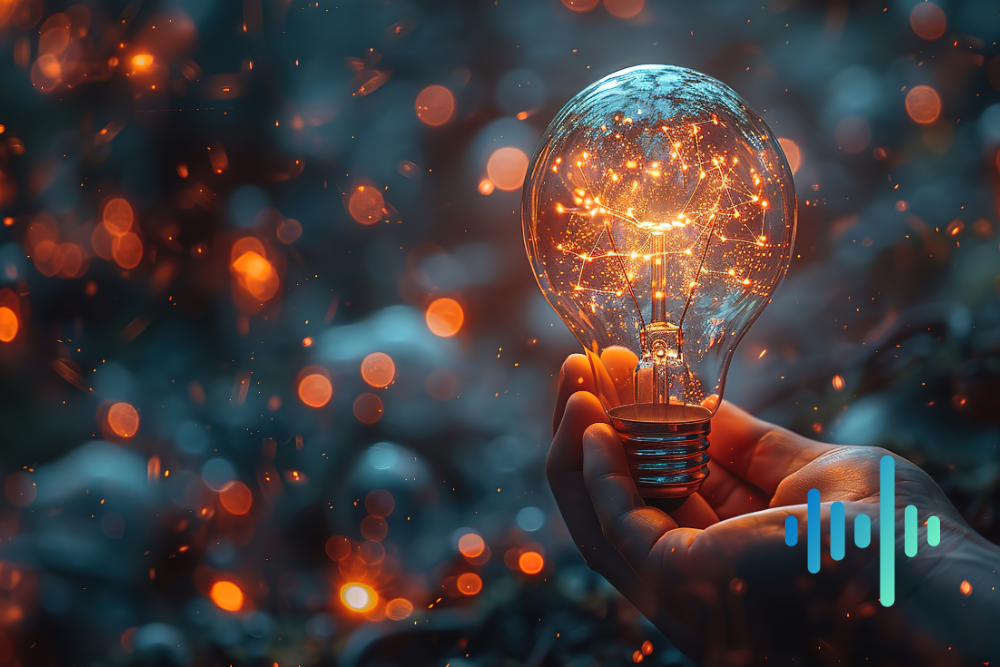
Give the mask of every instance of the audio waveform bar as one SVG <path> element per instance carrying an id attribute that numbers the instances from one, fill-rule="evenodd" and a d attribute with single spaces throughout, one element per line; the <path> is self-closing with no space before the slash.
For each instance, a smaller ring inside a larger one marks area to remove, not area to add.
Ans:
<path id="1" fill-rule="evenodd" d="M 880 569 L 880 602 L 885 607 L 893 606 L 895 597 L 895 547 L 896 533 L 895 510 L 895 461 L 887 454 L 880 459 L 879 547 Z M 819 490 L 814 488 L 807 493 L 807 567 L 809 572 L 814 574 L 820 572 L 820 510 L 821 502 Z M 845 534 L 846 524 L 844 503 L 837 501 L 830 505 L 830 555 L 833 560 L 840 561 L 845 557 Z M 918 514 L 915 505 L 907 505 L 904 510 L 904 552 L 907 557 L 915 557 L 918 552 Z M 871 542 L 871 518 L 864 514 L 858 514 L 854 520 L 854 544 L 860 548 L 867 548 Z M 932 515 L 926 519 L 926 539 L 929 546 L 938 546 L 940 542 L 940 518 Z M 796 516 L 787 516 L 785 522 L 785 541 L 788 546 L 796 546 L 798 539 L 798 522 Z"/>

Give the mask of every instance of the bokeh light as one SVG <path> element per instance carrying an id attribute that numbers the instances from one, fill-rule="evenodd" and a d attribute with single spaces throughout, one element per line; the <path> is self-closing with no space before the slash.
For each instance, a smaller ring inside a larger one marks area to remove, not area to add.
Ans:
<path id="1" fill-rule="evenodd" d="M 239 481 L 233 481 L 222 489 L 219 493 L 219 499 L 222 505 L 231 513 L 235 515 L 242 515 L 247 513 L 251 509 L 252 503 L 252 493 L 247 485 Z"/>
<path id="2" fill-rule="evenodd" d="M 128 269 L 132 269 L 139 265 L 142 259 L 143 253 L 143 246 L 142 242 L 136 234 L 128 232 L 119 236 L 115 236 L 112 241 L 112 254 L 116 262 L 123 268 Z"/>
<path id="3" fill-rule="evenodd" d="M 243 592 L 239 586 L 232 582 L 227 580 L 220 580 L 213 584 L 210 591 L 210 597 L 217 606 L 225 611 L 236 612 L 243 608 L 244 596 Z"/>
<path id="4" fill-rule="evenodd" d="M 778 138 L 779 143 L 786 158 L 793 175 L 797 172 L 801 166 L 803 161 L 803 156 L 797 143 L 790 139 L 786 138 Z"/>
<path id="5" fill-rule="evenodd" d="M 134 218 L 134 214 L 131 206 L 124 198 L 113 198 L 107 202 L 104 208 L 103 215 L 103 221 L 106 228 L 110 233 L 116 236 L 120 236 L 126 233 L 131 229 Z"/>
<path id="6" fill-rule="evenodd" d="M 363 519 L 360 526 L 362 535 L 367 540 L 374 542 L 379 542 L 385 539 L 388 533 L 388 524 L 385 518 L 376 516 L 369 515 Z"/>
<path id="7" fill-rule="evenodd" d="M 451 337 L 458 333 L 462 326 L 464 319 L 464 312 L 460 304 L 452 298 L 440 298 L 433 301 L 427 308 L 425 315 L 426 323 L 431 332 L 440 337 Z"/>
<path id="8" fill-rule="evenodd" d="M 298 388 L 298 394 L 301 401 L 306 405 L 313 408 L 320 408 L 326 405 L 332 397 L 333 393 L 333 387 L 329 378 L 319 373 L 314 373 L 305 376 L 299 383 Z"/>
<path id="9" fill-rule="evenodd" d="M 538 553 L 534 551 L 525 551 L 520 556 L 518 562 L 518 566 L 523 573 L 531 575 L 537 574 L 542 571 L 544 564 L 544 558 Z"/>
<path id="10" fill-rule="evenodd" d="M 485 543 L 481 536 L 475 533 L 467 533 L 459 539 L 458 546 L 460 553 L 467 558 L 474 558 L 482 554 L 486 547 Z"/>
<path id="11" fill-rule="evenodd" d="M 929 86 L 921 85 L 913 88 L 907 93 L 905 100 L 905 106 L 907 113 L 913 121 L 922 124 L 929 124 L 938 119 L 941 111 L 941 100 L 936 90 Z"/>
<path id="12" fill-rule="evenodd" d="M 0 342 L 8 343 L 14 340 L 18 332 L 19 326 L 19 321 L 17 316 L 12 309 L 6 306 L 0 306 Z"/>
<path id="13" fill-rule="evenodd" d="M 618 18 L 626 19 L 631 18 L 639 14 L 642 10 L 645 4 L 645 0 L 604 0 L 605 7 L 609 13 Z"/>
<path id="14" fill-rule="evenodd" d="M 917 3 L 912 9 L 909 17 L 911 26 L 915 34 L 921 38 L 929 41 L 938 39 L 943 35 L 947 26 L 947 20 L 944 12 L 936 3 L 926 1 Z"/>
<path id="15" fill-rule="evenodd" d="M 412 614 L 414 608 L 412 603 L 408 600 L 404 598 L 397 598 L 388 602 L 386 606 L 386 617 L 394 621 L 399 621 L 404 620 Z"/>
<path id="16" fill-rule="evenodd" d="M 473 596 L 478 594 L 482 589 L 482 580 L 479 575 L 471 572 L 467 572 L 458 577 L 456 583 L 459 592 L 467 596 Z"/>
<path id="17" fill-rule="evenodd" d="M 445 124 L 451 119 L 455 109 L 455 101 L 454 97 L 449 89 L 440 85 L 432 85 L 421 90 L 416 99 L 415 107 L 418 118 L 429 126 L 439 126 Z"/>
<path id="18" fill-rule="evenodd" d="M 380 388 L 384 388 L 388 386 L 393 382 L 395 375 L 395 366 L 391 357 L 385 353 L 379 352 L 375 352 L 366 356 L 362 362 L 360 370 L 363 380 L 372 387 Z"/>
<path id="19" fill-rule="evenodd" d="M 377 489 L 372 491 L 366 496 L 365 503 L 365 508 L 368 513 L 373 516 L 382 518 L 387 517 L 393 512 L 395 505 L 395 501 L 392 495 L 389 491 L 382 489 Z"/>
<path id="20" fill-rule="evenodd" d="M 110 407 L 107 417 L 108 424 L 113 432 L 120 437 L 125 438 L 131 438 L 137 433 L 139 426 L 139 416 L 138 412 L 131 404 L 124 402 L 117 402 Z"/>
<path id="21" fill-rule="evenodd" d="M 381 418 L 383 414 L 384 406 L 381 399 L 378 395 L 366 392 L 358 396 L 354 401 L 352 405 L 352 411 L 356 419 L 361 422 L 369 425 L 377 423 Z"/>
<path id="22" fill-rule="evenodd" d="M 25 507 L 31 504 L 34 500 L 37 494 L 37 490 L 36 485 L 29 474 L 25 472 L 15 472 L 7 477 L 4 485 L 5 495 L 12 504 L 18 507 Z"/>
<path id="23" fill-rule="evenodd" d="M 528 156 L 521 150 L 514 147 L 505 147 L 498 149 L 491 154 L 487 163 L 487 173 L 491 182 L 500 190 L 511 192 L 519 190 L 522 186 L 528 167 Z"/>
<path id="24" fill-rule="evenodd" d="M 572 10 L 578 12 L 583 12 L 590 11 L 600 3 L 600 0 L 562 0 L 563 5 Z"/>
<path id="25" fill-rule="evenodd" d="M 374 224 L 384 218 L 386 214 L 384 197 L 377 189 L 371 186 L 360 185 L 355 188 L 349 198 L 348 208 L 351 215 L 357 222 L 366 225 Z"/>
<path id="26" fill-rule="evenodd" d="M 371 587 L 366 584 L 357 582 L 351 582 L 342 586 L 340 590 L 340 598 L 344 605 L 352 611 L 360 613 L 365 613 L 374 609 L 378 603 L 378 595 Z"/>

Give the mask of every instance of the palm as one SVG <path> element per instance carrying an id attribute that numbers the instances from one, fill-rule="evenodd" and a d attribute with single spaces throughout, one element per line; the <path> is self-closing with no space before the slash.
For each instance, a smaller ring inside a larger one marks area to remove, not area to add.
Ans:
<path id="1" fill-rule="evenodd" d="M 930 477 L 904 459 L 896 458 L 897 599 L 890 609 L 878 604 L 878 542 L 879 460 L 886 452 L 878 448 L 833 446 L 814 442 L 760 421 L 724 402 L 713 421 L 711 474 L 699 493 L 669 515 L 642 502 L 628 471 L 621 444 L 593 394 L 586 358 L 574 356 L 563 367 L 554 424 L 557 428 L 547 464 L 550 483 L 571 534 L 588 563 L 612 583 L 688 655 L 700 655 L 706 663 L 739 664 L 766 659 L 836 656 L 849 662 L 873 655 L 873 644 L 893 656 L 915 653 L 926 659 L 949 656 L 947 642 L 924 636 L 915 642 L 903 629 L 920 619 L 925 600 L 949 606 L 952 624 L 967 616 L 959 583 L 981 569 L 988 544 L 968 527 Z M 807 492 L 818 488 L 823 502 L 823 556 L 819 574 L 806 573 L 805 539 L 792 549 L 784 541 L 785 517 L 796 515 L 804 539 Z M 849 546 L 844 560 L 834 561 L 829 555 L 829 502 L 844 502 L 848 527 L 861 512 L 872 518 L 873 544 L 865 549 Z M 903 507 L 915 504 L 921 525 L 931 513 L 941 519 L 941 544 L 932 550 L 923 539 L 916 558 L 903 557 Z"/>

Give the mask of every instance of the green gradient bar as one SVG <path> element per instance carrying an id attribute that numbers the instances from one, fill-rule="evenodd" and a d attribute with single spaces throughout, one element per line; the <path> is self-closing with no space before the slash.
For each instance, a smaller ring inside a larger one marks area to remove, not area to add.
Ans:
<path id="1" fill-rule="evenodd" d="M 904 516 L 904 553 L 909 557 L 915 557 L 917 554 L 918 528 L 917 523 L 917 508 L 913 505 L 909 505 L 905 507 Z"/>
<path id="2" fill-rule="evenodd" d="M 856 546 L 860 548 L 865 548 L 869 546 L 871 541 L 871 519 L 866 515 L 860 514 L 856 516 L 854 526 L 854 537 Z"/>
<path id="3" fill-rule="evenodd" d="M 934 547 L 939 545 L 940 541 L 940 519 L 936 516 L 930 516 L 927 521 L 927 542 L 929 546 Z"/>
<path id="4" fill-rule="evenodd" d="M 889 455 L 881 457 L 880 466 L 880 524 L 879 528 L 880 536 L 880 601 L 883 607 L 893 606 L 895 594 L 895 555 L 894 551 L 895 543 L 895 518 L 894 459 Z"/>

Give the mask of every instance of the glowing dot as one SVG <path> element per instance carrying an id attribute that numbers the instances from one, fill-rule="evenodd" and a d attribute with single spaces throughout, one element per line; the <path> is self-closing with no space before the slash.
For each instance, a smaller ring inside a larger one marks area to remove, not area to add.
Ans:
<path id="1" fill-rule="evenodd" d="M 464 595 L 473 596 L 479 593 L 482 588 L 482 580 L 477 574 L 469 572 L 459 576 L 456 583 L 459 591 Z"/>
<path id="2" fill-rule="evenodd" d="M 967 596 L 971 594 L 972 590 L 972 585 L 967 580 L 963 580 L 960 585 L 960 590 L 962 594 Z"/>
<path id="3" fill-rule="evenodd" d="M 921 38 L 929 41 L 936 40 L 944 34 L 947 25 L 947 21 L 944 11 L 937 5 L 931 2 L 920 2 L 915 5 L 910 14 L 910 24 L 915 34 Z"/>
<path id="4" fill-rule="evenodd" d="M 12 217 L 8 217 L 3 218 L 3 222 L 4 226 L 12 226 L 16 220 Z"/>
<path id="5" fill-rule="evenodd" d="M 365 225 L 370 225 L 380 221 L 386 216 L 385 203 L 382 193 L 374 187 L 364 185 L 356 187 L 349 198 L 348 207 L 349 213 L 358 222 Z"/>
<path id="6" fill-rule="evenodd" d="M 394 621 L 399 621 L 407 618 L 413 613 L 413 605 L 410 601 L 403 598 L 396 598 L 387 603 L 386 608 L 386 617 Z"/>
<path id="7" fill-rule="evenodd" d="M 118 402 L 110 407 L 107 418 L 109 426 L 116 435 L 123 438 L 129 438 L 135 435 L 139 426 L 139 416 L 137 411 L 131 404 L 124 402 Z"/>
<path id="8" fill-rule="evenodd" d="M 119 198 L 113 198 L 105 206 L 103 213 L 103 219 L 105 226 L 110 233 L 116 236 L 120 236 L 129 231 L 132 225 L 134 217 L 133 210 L 130 205 L 125 199 Z"/>
<path id="9" fill-rule="evenodd" d="M 460 304 L 452 298 L 438 298 L 427 307 L 425 317 L 428 328 L 436 335 L 442 337 L 450 337 L 458 333 L 464 321 L 464 313 Z"/>
<path id="10" fill-rule="evenodd" d="M 521 571 L 527 574 L 532 575 L 540 573 L 544 566 L 544 559 L 539 553 L 532 551 L 526 551 L 519 556 L 518 565 Z"/>
<path id="11" fill-rule="evenodd" d="M 835 390 L 840 391 L 844 388 L 845 384 L 844 378 L 839 375 L 835 375 L 832 379 L 832 385 Z"/>
<path id="12" fill-rule="evenodd" d="M 375 352 L 366 356 L 362 362 L 361 367 L 361 375 L 365 382 L 373 387 L 380 388 L 386 387 L 393 382 L 395 375 L 395 366 L 393 361 L 389 355 L 379 352 Z"/>
<path id="13" fill-rule="evenodd" d="M 16 337 L 19 327 L 19 321 L 16 315 L 12 309 L 3 305 L 0 309 L 0 342 L 9 343 Z"/>
<path id="14" fill-rule="evenodd" d="M 480 181 L 478 187 L 478 191 L 483 195 L 490 195 L 494 191 L 495 187 L 494 183 L 488 179 L 484 179 Z"/>
<path id="15" fill-rule="evenodd" d="M 486 546 L 482 537 L 474 533 L 468 533 L 459 538 L 458 547 L 461 554 L 468 558 L 474 558 L 482 554 Z"/>
<path id="16" fill-rule="evenodd" d="M 238 611 L 242 608 L 244 600 L 244 596 L 242 591 L 234 582 L 222 580 L 213 584 L 210 592 L 210 596 L 213 602 L 219 607 L 224 610 L 232 612 Z"/>
<path id="17" fill-rule="evenodd" d="M 314 373 L 306 376 L 301 381 L 298 387 L 298 394 L 303 403 L 309 407 L 320 408 L 326 405 L 330 400 L 333 394 L 333 389 L 331 381 L 323 375 L 318 373 Z"/>
<path id="18" fill-rule="evenodd" d="M 153 56 L 149 54 L 138 54 L 132 58 L 132 62 L 134 66 L 140 68 L 144 68 L 149 66 L 153 64 L 154 60 Z"/>
<path id="19" fill-rule="evenodd" d="M 496 187 L 503 191 L 514 191 L 521 188 L 528 168 L 529 161 L 527 155 L 519 149 L 514 147 L 504 147 L 493 152 L 487 163 L 487 174 Z"/>
<path id="20" fill-rule="evenodd" d="M 340 597 L 345 606 L 354 612 L 365 613 L 374 609 L 378 602 L 378 594 L 369 586 L 362 583 L 348 583 L 341 588 Z"/>
<path id="21" fill-rule="evenodd" d="M 644 656 L 640 649 L 633 652 L 632 658 L 634 663 L 640 663 L 644 660 Z"/>
<path id="22" fill-rule="evenodd" d="M 376 394 L 370 393 L 363 393 L 356 398 L 352 406 L 352 411 L 354 415 L 360 422 L 370 425 L 376 423 L 381 419 L 384 408 L 382 400 Z"/>
<path id="23" fill-rule="evenodd" d="M 956 219 L 950 222 L 945 231 L 948 234 L 954 236 L 958 235 L 964 228 L 964 223 L 961 219 Z"/>
<path id="24" fill-rule="evenodd" d="M 641 646 L 641 652 L 647 656 L 651 654 L 653 650 L 653 645 L 651 641 L 645 640 Z"/>
<path id="25" fill-rule="evenodd" d="M 438 85 L 433 85 L 425 88 L 418 94 L 415 104 L 416 114 L 421 121 L 430 126 L 439 126 L 445 124 L 451 119 L 455 109 L 455 98 L 448 88 Z"/>
<path id="26" fill-rule="evenodd" d="M 911 119 L 920 124 L 931 124 L 939 117 L 941 110 L 941 100 L 934 88 L 924 85 L 914 87 L 908 92 L 905 99 L 905 105 L 907 112 Z"/>
<path id="27" fill-rule="evenodd" d="M 136 234 L 129 232 L 119 236 L 114 237 L 112 244 L 112 254 L 115 260 L 122 268 L 129 269 L 135 268 L 141 261 L 143 254 L 143 246 L 142 242 Z"/>
<path id="28" fill-rule="evenodd" d="M 221 490 L 219 496 L 219 500 L 226 510 L 235 515 L 242 515 L 247 513 L 250 509 L 252 505 L 252 493 L 247 485 L 239 481 L 233 481 Z"/>
<path id="29" fill-rule="evenodd" d="M 310 337 L 305 337 L 302 342 L 303 347 L 309 347 L 313 344 L 314 340 Z"/>

